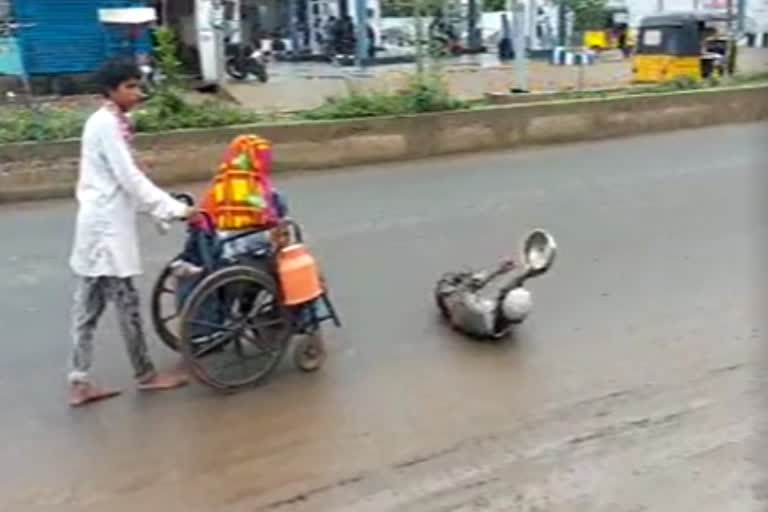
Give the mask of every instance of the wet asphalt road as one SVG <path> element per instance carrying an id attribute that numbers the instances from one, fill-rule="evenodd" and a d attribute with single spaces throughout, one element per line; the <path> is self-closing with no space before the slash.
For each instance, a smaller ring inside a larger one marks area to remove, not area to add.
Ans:
<path id="1" fill-rule="evenodd" d="M 72 412 L 65 404 L 65 364 L 69 346 L 68 312 L 72 283 L 66 264 L 75 209 L 70 201 L 0 207 L 0 322 L 3 346 L 0 376 L 0 510 L 113 511 L 158 510 L 201 511 L 465 511 L 478 510 L 599 512 L 764 510 L 751 494 L 757 475 L 753 456 L 759 395 L 756 379 L 762 330 L 757 283 L 766 277 L 759 265 L 768 223 L 764 205 L 767 124 L 716 128 L 597 143 L 468 156 L 350 170 L 281 176 L 279 180 L 323 265 L 345 324 L 343 331 L 328 327 L 329 362 L 320 374 L 301 375 L 287 363 L 268 385 L 233 396 L 220 396 L 200 386 L 156 396 L 140 396 L 131 389 L 130 370 L 111 314 L 105 321 L 97 344 L 97 374 L 102 382 L 127 388 L 123 398 Z M 515 338 L 499 344 L 477 344 L 456 337 L 436 322 L 430 292 L 438 273 L 465 265 L 487 265 L 513 250 L 526 229 L 541 226 L 553 231 L 562 251 L 553 273 L 531 283 L 537 309 Z M 164 261 L 177 250 L 182 230 L 162 239 L 147 225 L 143 247 L 147 268 L 145 292 Z M 159 364 L 172 366 L 176 358 L 153 339 L 153 354 Z"/>

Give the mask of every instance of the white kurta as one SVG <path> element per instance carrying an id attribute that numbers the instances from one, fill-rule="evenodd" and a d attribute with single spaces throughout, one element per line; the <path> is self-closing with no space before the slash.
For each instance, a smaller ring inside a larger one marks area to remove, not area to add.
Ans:
<path id="1" fill-rule="evenodd" d="M 104 276 L 125 278 L 141 274 L 137 221 L 137 213 L 146 213 L 158 219 L 167 221 L 183 216 L 187 206 L 159 188 L 137 167 L 116 115 L 103 107 L 91 116 L 85 126 L 82 139 L 81 160 L 76 195 L 79 204 L 73 248 L 70 260 L 71 269 L 79 276 L 96 277 Z"/>

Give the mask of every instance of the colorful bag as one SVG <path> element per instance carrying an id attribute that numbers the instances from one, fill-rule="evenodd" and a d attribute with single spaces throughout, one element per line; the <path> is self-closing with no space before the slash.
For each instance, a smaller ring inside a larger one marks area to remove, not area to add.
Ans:
<path id="1" fill-rule="evenodd" d="M 229 146 L 219 170 L 201 207 L 212 216 L 217 229 L 222 230 L 240 230 L 267 226 L 276 222 L 278 217 L 273 198 L 274 190 L 270 177 L 272 162 L 272 147 L 270 142 L 255 135 L 243 135 L 236 138 Z"/>

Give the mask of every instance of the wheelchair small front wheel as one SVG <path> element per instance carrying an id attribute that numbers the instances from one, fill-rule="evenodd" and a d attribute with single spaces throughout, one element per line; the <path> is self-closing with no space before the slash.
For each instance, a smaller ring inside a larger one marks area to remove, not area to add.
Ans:
<path id="1" fill-rule="evenodd" d="M 303 337 L 298 341 L 294 350 L 294 364 L 300 370 L 308 373 L 317 371 L 322 367 L 327 357 L 327 352 L 323 338 L 320 329 L 313 333 Z"/>

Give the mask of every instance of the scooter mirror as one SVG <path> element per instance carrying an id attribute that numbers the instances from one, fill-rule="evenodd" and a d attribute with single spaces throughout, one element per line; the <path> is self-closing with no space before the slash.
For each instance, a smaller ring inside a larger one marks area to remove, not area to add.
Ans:
<path id="1" fill-rule="evenodd" d="M 557 251 L 557 246 L 555 241 L 551 234 L 541 229 L 537 229 L 528 234 L 523 243 L 523 260 L 526 266 L 531 272 L 540 273 L 546 272 L 553 265 Z"/>

